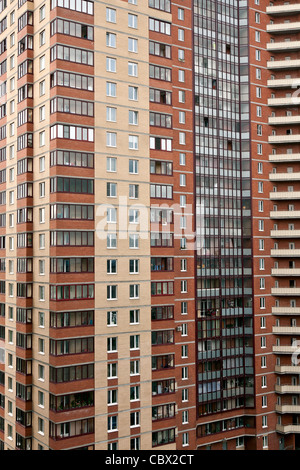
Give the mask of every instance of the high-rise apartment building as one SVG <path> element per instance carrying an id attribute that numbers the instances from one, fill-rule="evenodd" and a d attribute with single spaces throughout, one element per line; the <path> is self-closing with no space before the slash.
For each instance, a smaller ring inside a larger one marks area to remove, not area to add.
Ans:
<path id="1" fill-rule="evenodd" d="M 298 362 L 299 314 L 300 237 L 299 58 L 300 5 L 293 2 L 259 0 L 0 0 L 0 446 L 1 450 L 113 450 L 300 449 L 300 366 Z"/>

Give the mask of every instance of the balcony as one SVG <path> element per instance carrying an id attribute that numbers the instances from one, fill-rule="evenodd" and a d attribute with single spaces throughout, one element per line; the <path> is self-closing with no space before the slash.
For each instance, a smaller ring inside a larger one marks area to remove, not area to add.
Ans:
<path id="1" fill-rule="evenodd" d="M 296 433 L 300 433 L 300 424 L 281 425 L 277 424 L 276 425 L 276 431 L 283 434 Z"/>
<path id="2" fill-rule="evenodd" d="M 300 172 L 295 172 L 289 173 L 285 172 L 287 173 L 270 173 L 269 176 L 269 180 L 272 181 L 289 181 L 294 180 L 292 181 L 300 180 Z"/>
<path id="3" fill-rule="evenodd" d="M 272 51 L 282 51 L 299 50 L 300 48 L 300 41 L 279 41 L 281 42 L 276 42 L 268 43 L 267 46 L 267 50 L 271 52 Z"/>
<path id="4" fill-rule="evenodd" d="M 279 374 L 300 374 L 300 366 L 275 366 L 275 372 Z"/>
<path id="5" fill-rule="evenodd" d="M 300 97 L 298 96 L 292 96 L 290 97 L 270 98 L 268 100 L 268 105 L 271 106 L 275 107 L 284 106 L 296 106 L 300 105 Z M 299 64 L 300 66 L 300 62 L 299 60 Z"/>
<path id="6" fill-rule="evenodd" d="M 284 16 L 289 14 L 293 14 L 299 12 L 300 12 L 300 5 L 298 4 L 284 4 L 280 5 L 272 6 L 267 6 L 266 11 L 266 13 L 271 15 L 274 16 Z"/>
<path id="7" fill-rule="evenodd" d="M 279 144 L 299 143 L 300 141 L 300 135 L 298 134 L 284 134 L 280 135 L 272 135 L 268 137 L 268 142 L 271 144 Z"/>
<path id="8" fill-rule="evenodd" d="M 275 410 L 279 413 L 300 413 L 300 406 L 298 405 L 275 405 Z"/>
<path id="9" fill-rule="evenodd" d="M 269 117 L 268 123 L 271 125 L 280 125 L 299 124 L 300 122 L 300 115 L 296 115 L 292 116 L 283 116 L 273 117 Z M 270 137 L 275 137 L 273 136 L 269 136 L 269 142 L 271 142 Z"/>
<path id="10" fill-rule="evenodd" d="M 300 211 L 290 210 L 292 211 L 271 211 L 270 214 L 270 218 L 273 219 L 296 219 L 300 218 Z"/>
<path id="11" fill-rule="evenodd" d="M 300 85 L 300 79 L 298 78 L 282 78 L 280 79 L 271 79 L 267 81 L 267 83 L 268 87 L 273 88 L 289 87 L 297 89 Z"/>
<path id="12" fill-rule="evenodd" d="M 269 157 L 269 161 L 272 162 L 287 162 L 300 161 L 300 154 L 298 153 L 293 154 L 289 153 L 291 154 L 270 154 Z"/>
<path id="13" fill-rule="evenodd" d="M 284 334 L 291 335 L 296 335 L 300 334 L 300 327 L 286 326 L 273 326 L 272 332 L 275 334 L 281 334 L 286 335 Z"/>
<path id="14" fill-rule="evenodd" d="M 275 315 L 300 315 L 300 308 L 298 307 L 272 307 L 272 314 Z"/>
<path id="15" fill-rule="evenodd" d="M 270 235 L 273 238 L 300 238 L 300 230 L 271 230 Z"/>
<path id="16" fill-rule="evenodd" d="M 300 269 L 296 268 L 281 268 L 277 269 L 273 268 L 271 272 L 272 276 L 290 276 L 288 277 L 300 276 Z"/>
<path id="17" fill-rule="evenodd" d="M 274 34 L 278 33 L 280 34 L 281 33 L 298 32 L 296 31 L 300 30 L 300 22 L 291 22 L 289 23 L 283 23 L 271 24 L 267 25 L 267 32 Z"/>
<path id="18" fill-rule="evenodd" d="M 272 249 L 271 252 L 271 256 L 276 257 L 300 257 L 300 249 Z"/>
<path id="19" fill-rule="evenodd" d="M 275 385 L 275 392 L 280 393 L 300 393 L 300 385 Z"/>
<path id="20" fill-rule="evenodd" d="M 286 59 L 284 60 L 275 60 L 267 61 L 267 68 L 273 70 L 289 69 L 298 68 L 300 67 L 300 59 Z"/>
<path id="21" fill-rule="evenodd" d="M 271 288 L 271 291 L 272 295 L 281 296 L 300 296 L 300 288 L 295 288 L 297 287 L 291 288 L 286 287 L 284 288 L 277 288 L 273 287 L 275 288 Z"/>
<path id="22" fill-rule="evenodd" d="M 295 200 L 300 199 L 300 191 L 277 191 L 275 192 L 270 192 L 270 199 L 273 200 Z"/>
<path id="23" fill-rule="evenodd" d="M 274 353 L 281 354 L 294 354 L 299 348 L 296 346 L 289 345 L 281 346 L 276 346 L 274 345 L 272 349 Z"/>

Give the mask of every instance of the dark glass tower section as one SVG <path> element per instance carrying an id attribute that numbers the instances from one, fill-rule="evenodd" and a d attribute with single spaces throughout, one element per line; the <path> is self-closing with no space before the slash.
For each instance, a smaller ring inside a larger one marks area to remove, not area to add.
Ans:
<path id="1" fill-rule="evenodd" d="M 250 120 L 249 97 L 248 20 L 247 1 L 229 0 L 194 0 L 194 59 L 196 195 L 197 224 L 197 297 L 198 351 L 198 417 L 212 413 L 254 406 L 254 367 L 253 344 L 251 209 L 250 162 Z"/>

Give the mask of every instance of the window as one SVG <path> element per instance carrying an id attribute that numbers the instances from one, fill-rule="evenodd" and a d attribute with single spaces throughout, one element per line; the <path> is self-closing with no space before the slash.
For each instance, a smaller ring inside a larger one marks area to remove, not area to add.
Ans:
<path id="1" fill-rule="evenodd" d="M 116 71 L 116 59 L 114 58 L 107 57 L 106 60 L 106 71 L 109 72 L 115 73 Z"/>
<path id="2" fill-rule="evenodd" d="M 108 182 L 106 186 L 106 193 L 107 197 L 116 197 L 117 195 L 117 184 L 115 183 Z M 116 221 L 115 217 L 110 217 L 108 221 L 111 222 L 116 222 Z M 111 216 L 112 214 L 111 210 L 110 208 Z M 115 208 L 114 211 L 116 210 Z M 108 210 L 109 212 L 109 209 Z"/>
<path id="3" fill-rule="evenodd" d="M 106 95 L 110 97 L 116 97 L 116 91 L 117 87 L 116 83 L 108 82 L 106 82 Z"/>
<path id="4" fill-rule="evenodd" d="M 45 30 L 44 30 L 42 31 L 41 31 L 39 35 L 39 39 L 40 47 L 44 45 L 46 41 L 46 37 Z M 45 56 L 44 57 L 45 59 Z"/>
<path id="5" fill-rule="evenodd" d="M 137 29 L 138 25 L 138 16 L 133 14 L 128 13 L 128 27 L 132 28 Z"/>
<path id="6" fill-rule="evenodd" d="M 117 159 L 114 157 L 107 157 L 107 167 L 106 165 L 107 172 L 116 172 L 117 166 L 116 168 L 117 163 Z"/>
<path id="7" fill-rule="evenodd" d="M 172 70 L 169 68 L 156 65 L 152 64 L 150 64 L 149 67 L 149 78 L 152 78 L 158 80 L 169 81 L 170 83 L 172 75 Z"/>
<path id="8" fill-rule="evenodd" d="M 138 65 L 137 63 L 129 62 L 128 63 L 128 75 L 131 76 L 137 77 L 138 75 Z"/>
<path id="9" fill-rule="evenodd" d="M 107 47 L 111 47 L 116 48 L 116 34 L 108 32 L 106 32 L 106 45 Z"/>
<path id="10" fill-rule="evenodd" d="M 45 377 L 45 368 L 44 366 L 39 364 L 38 367 L 38 379 L 42 381 L 44 381 Z"/>
<path id="11" fill-rule="evenodd" d="M 130 387 L 130 401 L 138 401 L 140 398 L 140 386 L 134 386 Z"/>
<path id="12" fill-rule="evenodd" d="M 132 360 L 134 361 L 130 361 L 130 373 L 131 377 L 133 375 L 139 375 L 139 360 Z"/>
<path id="13" fill-rule="evenodd" d="M 117 404 L 118 389 L 112 389 L 112 390 L 108 390 L 107 401 L 108 405 L 112 405 Z"/>
<path id="14" fill-rule="evenodd" d="M 45 20 L 46 10 L 45 5 L 41 6 L 43 7 L 40 7 L 39 12 L 39 19 L 40 23 L 44 18 Z"/>
<path id="15" fill-rule="evenodd" d="M 116 122 L 117 118 L 117 108 L 110 107 L 106 107 L 106 120 L 112 122 Z"/>
<path id="16" fill-rule="evenodd" d="M 45 93 L 45 80 L 42 80 L 39 84 L 39 88 L 40 96 L 43 96 Z"/>
<path id="17" fill-rule="evenodd" d="M 136 427 L 140 426 L 140 412 L 138 411 L 136 412 L 131 412 L 130 415 L 130 427 Z"/>
<path id="18" fill-rule="evenodd" d="M 181 49 L 178 49 L 178 60 L 182 62 L 186 61 L 185 60 L 185 50 Z"/>
<path id="19" fill-rule="evenodd" d="M 151 31 L 158 32 L 162 34 L 170 35 L 171 33 L 171 24 L 167 22 L 152 18 L 149 18 L 149 30 Z"/>
<path id="20" fill-rule="evenodd" d="M 106 146 L 111 147 L 116 147 L 117 145 L 117 134 L 114 132 L 106 132 Z"/>
<path id="21" fill-rule="evenodd" d="M 107 286 L 107 300 L 116 300 L 117 298 L 117 285 L 111 285 Z"/>
<path id="22" fill-rule="evenodd" d="M 107 262 L 107 274 L 116 274 L 117 272 L 117 260 L 115 259 L 108 259 Z"/>
<path id="23" fill-rule="evenodd" d="M 116 10 L 108 7 L 106 9 L 106 20 L 107 22 L 116 23 Z"/>
<path id="24" fill-rule="evenodd" d="M 262 427 L 267 427 L 268 426 L 267 421 L 267 416 L 262 416 Z"/>
<path id="25" fill-rule="evenodd" d="M 134 125 L 138 125 L 138 111 L 129 110 L 129 124 Z"/>
<path id="26" fill-rule="evenodd" d="M 117 311 L 108 311 L 107 314 L 107 326 L 116 326 L 117 324 Z"/>
<path id="27" fill-rule="evenodd" d="M 138 40 L 134 38 L 128 38 L 128 51 L 130 52 L 137 53 L 138 51 Z"/>
<path id="28" fill-rule="evenodd" d="M 44 392 L 38 391 L 38 406 L 42 408 L 44 408 Z"/>
<path id="29" fill-rule="evenodd" d="M 40 328 L 44 328 L 45 326 L 45 316 L 44 312 L 39 312 L 39 326 Z"/>
<path id="30" fill-rule="evenodd" d="M 132 299 L 137 299 L 139 298 L 139 294 L 140 286 L 139 284 L 133 284 L 129 286 L 129 298 Z"/>
<path id="31" fill-rule="evenodd" d="M 138 146 L 139 140 L 138 136 L 134 135 L 129 135 L 128 138 L 128 143 L 129 149 L 134 150 L 138 150 Z"/>
<path id="32" fill-rule="evenodd" d="M 116 416 L 108 416 L 108 420 L 107 429 L 108 432 L 116 431 L 118 427 L 118 417 Z"/>
<path id="33" fill-rule="evenodd" d="M 40 107 L 39 110 L 39 115 L 40 121 L 46 120 L 45 119 L 45 105 L 44 105 Z"/>
<path id="34" fill-rule="evenodd" d="M 117 337 L 110 337 L 108 338 L 107 339 L 107 352 L 117 352 Z"/>
<path id="35" fill-rule="evenodd" d="M 130 338 L 130 348 L 131 350 L 135 349 L 139 349 L 140 345 L 140 335 L 131 335 Z"/>
<path id="36" fill-rule="evenodd" d="M 130 86 L 128 88 L 128 99 L 130 100 L 137 101 L 138 99 L 138 87 Z"/>
<path id="37" fill-rule="evenodd" d="M 134 309 L 129 311 L 129 320 L 130 324 L 137 324 L 139 323 L 140 315 L 140 310 L 138 309 Z"/>
<path id="38" fill-rule="evenodd" d="M 129 199 L 138 199 L 139 195 L 139 185 L 137 184 L 130 184 L 129 187 Z"/>
<path id="39" fill-rule="evenodd" d="M 137 160 L 135 160 L 129 159 L 129 173 L 132 174 L 138 174 L 138 165 L 139 161 Z"/>
<path id="40" fill-rule="evenodd" d="M 178 99 L 180 103 L 185 103 L 185 91 L 179 90 L 178 95 Z"/>
<path id="41" fill-rule="evenodd" d="M 117 363 L 113 362 L 107 364 L 107 378 L 110 379 L 117 377 L 117 372 L 118 366 L 117 368 Z"/>
<path id="42" fill-rule="evenodd" d="M 178 20 L 184 21 L 184 9 L 180 8 L 178 8 Z"/>
<path id="43" fill-rule="evenodd" d="M 116 248 L 117 246 L 117 237 L 115 233 L 109 233 L 111 234 L 107 234 L 107 248 L 112 249 Z"/>
<path id="44" fill-rule="evenodd" d="M 164 11 L 169 12 L 171 11 L 171 1 L 169 0 L 148 0 L 148 4 L 150 8 L 153 8 Z M 136 2 L 136 0 L 135 0 L 135 4 Z M 130 3 L 130 1 L 127 2 Z"/>

